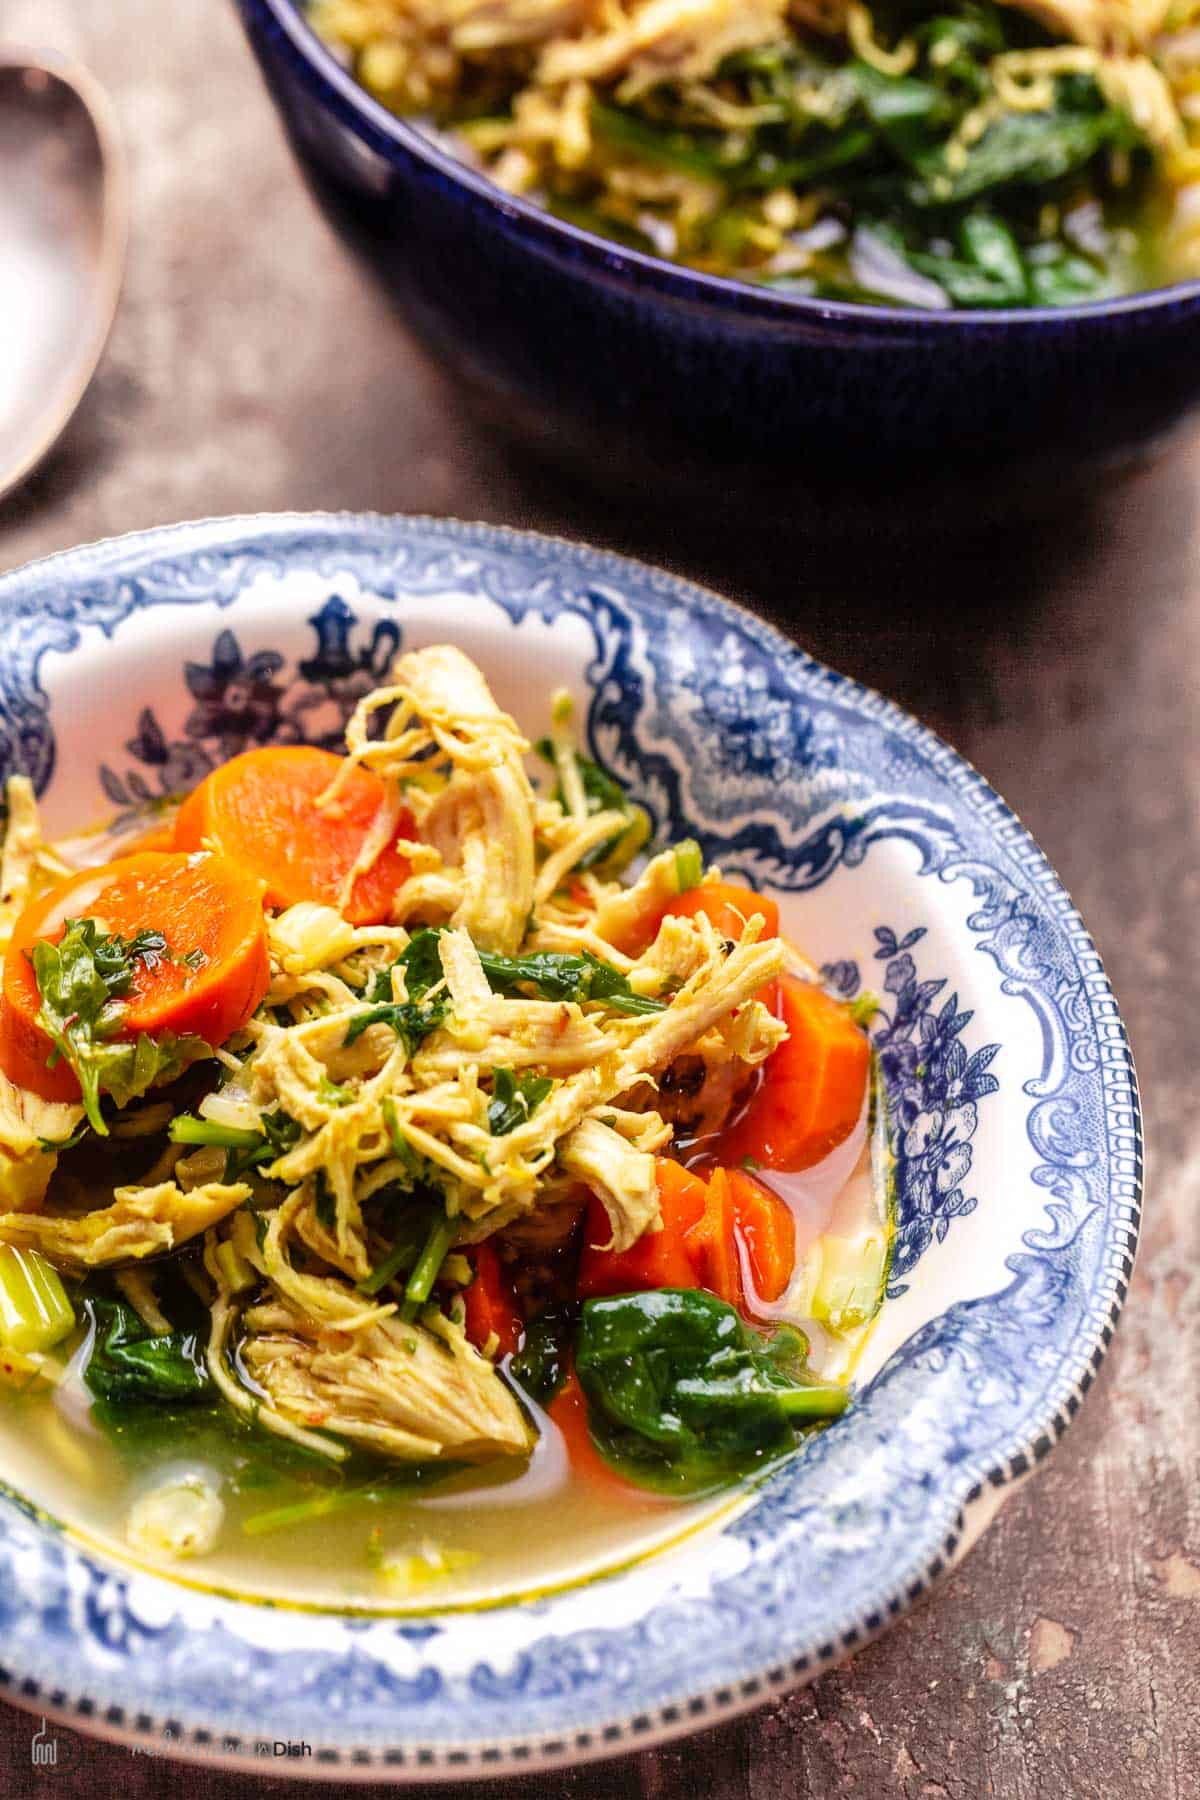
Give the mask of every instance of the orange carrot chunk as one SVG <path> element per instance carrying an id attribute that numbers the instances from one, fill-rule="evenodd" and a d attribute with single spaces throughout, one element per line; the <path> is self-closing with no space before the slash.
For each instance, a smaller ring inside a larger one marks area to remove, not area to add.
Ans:
<path id="1" fill-rule="evenodd" d="M 760 914 L 764 921 L 760 941 L 778 936 L 780 911 L 774 900 L 749 888 L 727 882 L 705 882 L 671 901 L 664 916 L 707 917 L 717 932 L 733 942 L 739 941 L 746 922 L 753 915 Z M 773 1013 L 778 1014 L 779 995 L 778 982 L 773 980 L 764 985 L 755 996 Z"/>
<path id="2" fill-rule="evenodd" d="M 102 932 L 131 939 L 144 929 L 163 933 L 168 954 L 149 960 L 135 957 L 117 1038 L 194 1034 L 210 1045 L 219 1045 L 244 1025 L 267 989 L 269 974 L 261 883 L 218 856 L 145 852 L 75 874 L 21 913 L 5 955 L 0 1010 L 0 1066 L 13 1082 L 48 1099 L 79 1099 L 80 1089 L 74 1073 L 65 1060 L 48 1067 L 54 1046 L 37 1022 L 41 1001 L 30 955 L 38 940 L 58 943 L 69 919 L 95 919 Z"/>
<path id="3" fill-rule="evenodd" d="M 577 1289 L 581 1298 L 670 1287 L 695 1288 L 697 1280 L 686 1234 L 703 1216 L 707 1198 L 705 1182 L 669 1158 L 658 1158 L 656 1168 L 662 1230 L 644 1234 L 628 1250 L 617 1252 L 604 1248 L 612 1239 L 612 1227 L 602 1203 L 594 1196 L 588 1205 Z"/>
<path id="4" fill-rule="evenodd" d="M 596 1485 L 615 1485 L 628 1489 L 632 1484 L 626 1482 L 605 1460 L 593 1442 L 589 1425 L 587 1400 L 573 1367 L 563 1385 L 548 1407 L 548 1415 L 561 1434 L 572 1473 Z"/>
<path id="5" fill-rule="evenodd" d="M 764 920 L 762 939 L 778 936 L 779 922 L 778 905 L 774 900 L 747 887 L 724 881 L 706 882 L 680 895 L 667 906 L 665 916 L 707 917 L 719 933 L 735 942 L 740 939 L 745 924 L 752 915 L 761 914 Z"/>
<path id="6" fill-rule="evenodd" d="M 704 1211 L 696 1222 L 685 1232 L 684 1245 L 695 1271 L 693 1281 L 686 1285 L 702 1287 L 735 1307 L 741 1305 L 743 1296 L 734 1231 L 735 1221 L 729 1173 L 724 1168 L 717 1168 L 707 1182 Z"/>
<path id="7" fill-rule="evenodd" d="M 385 802 L 384 784 L 368 769 L 354 768 L 332 805 L 322 810 L 316 805 L 343 766 L 342 758 L 313 746 L 253 748 L 217 768 L 188 796 L 175 823 L 175 844 L 178 849 L 194 849 L 207 842 L 266 884 L 266 904 L 277 908 L 308 900 L 337 907 L 355 925 L 382 923 L 388 918 L 393 897 L 411 870 L 394 840 L 354 879 L 348 898 L 344 892 L 350 873 Z M 403 814 L 395 836 L 411 837 L 413 821 Z"/>
<path id="8" fill-rule="evenodd" d="M 465 1315 L 464 1328 L 469 1341 L 482 1351 L 494 1333 L 498 1341 L 498 1356 L 513 1354 L 519 1346 L 522 1322 L 515 1298 L 496 1251 L 491 1244 L 483 1242 L 471 1254 L 476 1274 L 464 1294 Z"/>
<path id="9" fill-rule="evenodd" d="M 795 1222 L 791 1211 L 781 1199 L 749 1174 L 739 1170 L 731 1170 L 727 1172 L 730 1189 L 735 1232 L 748 1261 L 754 1292 L 763 1301 L 775 1302 L 784 1294 L 791 1279 L 795 1262 Z"/>
<path id="10" fill-rule="evenodd" d="M 765 1062 L 761 1083 L 738 1122 L 724 1136 L 721 1151 L 724 1162 L 738 1163 L 750 1158 L 766 1168 L 797 1172 L 818 1163 L 849 1135 L 860 1118 L 865 1095 L 870 1056 L 868 1040 L 846 1009 L 820 988 L 791 975 L 782 976 L 780 986 L 781 1015 L 790 1033 Z"/>

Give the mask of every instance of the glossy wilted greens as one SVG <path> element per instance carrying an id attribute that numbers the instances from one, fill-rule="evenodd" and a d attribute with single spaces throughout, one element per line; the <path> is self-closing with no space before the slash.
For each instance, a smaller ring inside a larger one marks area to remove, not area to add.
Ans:
<path id="1" fill-rule="evenodd" d="M 999 307 L 1073 302 L 1136 284 L 1129 240 L 1116 227 L 1148 175 L 1149 158 L 1141 155 L 1133 189 L 1119 195 L 1107 177 L 1108 152 L 1144 152 L 1141 134 L 1126 114 L 1106 101 L 1090 75 L 1068 74 L 1054 80 L 1051 108 L 999 117 L 974 143 L 949 152 L 958 129 L 987 92 L 986 63 L 995 54 L 1047 40 L 1023 17 L 987 4 L 954 8 L 894 7 L 920 52 L 914 71 L 892 76 L 853 56 L 841 62 L 803 41 L 732 57 L 720 73 L 724 89 L 762 117 L 759 125 L 732 133 L 695 127 L 684 95 L 658 89 L 635 108 L 597 103 L 591 117 L 601 142 L 648 163 L 723 183 L 728 201 L 686 260 L 755 274 L 748 252 L 757 216 L 755 197 L 768 190 L 822 191 L 825 246 L 797 273 L 756 272 L 769 285 L 836 298 L 899 300 L 922 306 Z M 1089 200 L 1112 214 L 1112 230 L 1098 230 L 1092 217 L 1085 244 L 1069 215 Z M 1061 213 L 1056 229 L 1046 230 L 1047 204 Z"/>
<path id="2" fill-rule="evenodd" d="M 699 1492 L 750 1473 L 794 1448 L 796 1428 L 839 1415 L 848 1403 L 848 1389 L 816 1380 L 807 1367 L 808 1344 L 801 1333 L 785 1326 L 768 1339 L 745 1324 L 732 1306 L 703 1290 L 662 1289 L 587 1301 L 582 1308 L 576 1348 L 576 1370 L 589 1401 L 593 1434 L 605 1457 L 632 1480 L 669 1492 Z"/>

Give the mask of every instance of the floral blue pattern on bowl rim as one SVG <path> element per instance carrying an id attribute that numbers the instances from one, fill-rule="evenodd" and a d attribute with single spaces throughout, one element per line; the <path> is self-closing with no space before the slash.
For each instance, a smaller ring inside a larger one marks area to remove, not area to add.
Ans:
<path id="1" fill-rule="evenodd" d="M 708 856 L 778 891 L 840 993 L 878 993 L 872 1030 L 886 1084 L 898 1178 L 898 1248 L 887 1301 L 856 1405 L 735 1514 L 683 1547 L 576 1588 L 465 1615 L 438 1611 L 385 1618 L 291 1611 L 188 1589 L 85 1548 L 10 1488 L 0 1490 L 0 1694 L 64 1722 L 177 1754 L 263 1769 L 259 1738 L 314 1741 L 313 1775 L 420 1780 L 555 1765 L 642 1746 L 737 1711 L 815 1673 L 883 1628 L 963 1553 L 1007 1487 L 1043 1457 L 1074 1415 L 1107 1346 L 1128 1283 L 1137 1231 L 1142 1146 L 1134 1071 L 1115 1001 L 1079 916 L 1026 831 L 971 766 L 897 707 L 810 659 L 756 617 L 678 578 L 588 548 L 489 527 L 418 519 L 288 515 L 182 525 L 72 551 L 0 579 L 0 776 L 24 767 L 63 820 L 131 808 L 197 779 L 216 761 L 258 741 L 334 740 L 341 720 L 401 644 L 454 635 L 479 657 L 522 719 L 563 673 L 577 685 L 591 750 L 644 798 L 664 836 L 699 835 Z"/>

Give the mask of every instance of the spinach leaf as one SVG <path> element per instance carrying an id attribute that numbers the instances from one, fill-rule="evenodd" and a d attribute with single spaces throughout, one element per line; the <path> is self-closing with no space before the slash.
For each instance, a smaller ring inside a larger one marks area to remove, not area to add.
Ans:
<path id="1" fill-rule="evenodd" d="M 175 1079 L 188 1063 L 213 1054 L 201 1038 L 165 1032 L 152 1037 L 142 1032 L 135 1040 L 116 1040 L 127 1012 L 123 1001 L 132 984 L 136 961 L 152 968 L 169 954 L 163 933 L 144 929 L 130 939 L 101 931 L 94 918 L 67 919 L 63 936 L 56 945 L 41 939 L 28 954 L 41 1000 L 37 1022 L 55 1046 L 52 1061 L 66 1060 L 78 1079 L 87 1120 L 99 1135 L 108 1136 L 108 1127 L 100 1112 L 100 1095 L 107 1092 L 120 1106 L 144 1093 L 150 1086 Z"/>
<path id="2" fill-rule="evenodd" d="M 548 1095 L 554 1084 L 552 1078 L 525 1073 L 517 1077 L 511 1068 L 500 1067 L 493 1070 L 493 1096 L 488 1106 L 488 1126 L 493 1135 L 506 1135 L 525 1122 Z"/>
<path id="3" fill-rule="evenodd" d="M 152 1402 L 176 1404 L 209 1398 L 212 1384 L 204 1359 L 204 1339 L 201 1331 L 176 1329 L 165 1335 L 155 1335 L 126 1301 L 114 1298 L 92 1297 L 84 1302 L 95 1331 L 93 1347 L 83 1378 L 92 1394 L 110 1406 Z"/>
<path id="4" fill-rule="evenodd" d="M 523 1344 L 510 1360 L 508 1372 L 530 1398 L 544 1408 L 549 1406 L 562 1388 L 569 1374 L 572 1343 L 578 1319 L 578 1307 L 568 1306 L 547 1309 L 526 1324 Z"/>
<path id="5" fill-rule="evenodd" d="M 443 980 L 443 972 L 438 945 L 441 928 L 424 928 L 414 934 L 409 943 L 397 959 L 398 965 L 404 970 L 407 994 L 411 1000 L 419 999 Z M 389 980 L 383 992 L 375 995 L 376 999 L 388 999 L 392 993 Z"/>
<path id="6" fill-rule="evenodd" d="M 385 1002 L 356 1015 L 348 1023 L 344 1044 L 349 1047 L 371 1024 L 386 1023 L 403 1043 L 408 1054 L 413 1055 L 425 1039 L 444 1022 L 450 1007 L 450 999 L 447 992 L 427 1001 Z"/>
<path id="7" fill-rule="evenodd" d="M 572 1001 L 600 1001 L 614 1010 L 636 1016 L 663 1011 L 664 1002 L 633 993 L 625 976 L 590 952 L 577 953 L 538 951 L 516 957 L 482 950 L 479 959 L 493 991 L 509 995 L 528 985 L 545 999 Z"/>
<path id="8" fill-rule="evenodd" d="M 1101 298 L 1115 290 L 1111 275 L 1089 258 L 1070 250 L 1063 244 L 1050 242 L 1031 251 L 1027 259 L 1031 302 L 1038 305 L 1053 306 L 1070 305 Z"/>
<path id="9" fill-rule="evenodd" d="M 889 76 L 862 61 L 856 61 L 849 65 L 865 114 L 894 155 L 909 165 L 927 151 L 935 141 L 953 126 L 958 108 L 942 88 L 932 82 L 912 76 Z"/>
<path id="10" fill-rule="evenodd" d="M 1088 164 L 1104 147 L 1133 149 L 1142 141 L 1125 115 L 1112 108 L 1073 112 L 1060 107 L 1050 112 L 1005 113 L 990 126 L 977 143 L 967 149 L 960 166 L 950 164 L 944 143 L 912 160 L 916 178 L 908 185 L 908 199 L 918 207 L 956 205 L 1014 185 L 1033 187 L 1053 183 Z"/>
<path id="11" fill-rule="evenodd" d="M 591 953 L 537 951 L 515 956 L 484 950 L 477 952 L 492 991 L 509 997 L 527 988 L 546 1000 L 601 1001 L 614 1010 L 636 1016 L 662 1011 L 665 1003 L 633 993 L 625 976 Z M 392 1002 L 391 970 L 378 972 L 368 997 L 377 1003 L 351 1020 L 345 1042 L 352 1043 L 371 1022 L 385 1021 L 403 1038 L 411 1055 L 427 1034 L 441 1024 L 449 1010 L 449 995 L 443 992 L 426 999 L 430 989 L 443 979 L 437 943 L 443 927 L 432 927 L 418 931 L 397 961 L 405 970 L 407 1001 Z"/>
<path id="12" fill-rule="evenodd" d="M 639 160 L 710 180 L 728 178 L 733 160 L 723 156 L 723 135 L 666 127 L 628 110 L 593 100 L 590 112 L 591 129 L 600 140 L 615 149 L 635 155 Z"/>
<path id="13" fill-rule="evenodd" d="M 626 1476 L 646 1486 L 677 1493 L 703 1491 L 750 1473 L 794 1448 L 796 1427 L 837 1416 L 849 1401 L 845 1388 L 816 1382 L 806 1367 L 807 1344 L 799 1333 L 784 1327 L 768 1340 L 747 1327 L 729 1304 L 701 1290 L 665 1289 L 584 1302 L 576 1347 L 576 1368 L 589 1402 L 593 1435 L 603 1455 Z"/>
<path id="14" fill-rule="evenodd" d="M 1028 271 L 1018 243 L 1008 226 L 988 211 L 973 210 L 960 219 L 957 236 L 963 259 L 925 252 L 906 252 L 908 262 L 920 273 L 938 282 L 956 305 L 966 307 L 1009 307 L 1027 304 L 1030 294 Z"/>
<path id="15" fill-rule="evenodd" d="M 450 1009 L 450 995 L 444 991 L 429 999 L 424 997 L 444 979 L 437 945 L 442 927 L 432 927 L 416 932 L 405 949 L 388 969 L 376 972 L 367 997 L 376 1003 L 368 1011 L 354 1015 L 348 1026 L 344 1044 L 350 1045 L 373 1023 L 386 1023 L 402 1041 L 408 1054 L 413 1055 L 423 1040 L 442 1024 Z M 392 1001 L 392 970 L 395 966 L 403 969 L 407 999 L 401 1002 Z"/>

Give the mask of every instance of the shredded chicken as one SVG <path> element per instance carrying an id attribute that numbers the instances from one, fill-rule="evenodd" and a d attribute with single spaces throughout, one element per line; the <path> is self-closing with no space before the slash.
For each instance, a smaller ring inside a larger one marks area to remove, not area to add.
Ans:
<path id="1" fill-rule="evenodd" d="M 0 1242 L 40 1250 L 61 1267 L 74 1270 L 140 1261 L 178 1248 L 249 1199 L 251 1190 L 245 1183 L 210 1183 L 186 1193 L 172 1181 L 148 1187 L 117 1187 L 112 1204 L 77 1216 L 53 1216 L 35 1211 L 0 1214 Z"/>
<path id="2" fill-rule="evenodd" d="M 7 942 L 17 918 L 31 897 L 38 857 L 43 848 L 39 812 L 32 784 L 26 776 L 13 776 L 8 781 L 5 792 L 7 817 L 0 863 L 0 946 Z"/>
<path id="3" fill-rule="evenodd" d="M 352 1333 L 315 1317 L 280 1297 L 248 1309 L 239 1354 L 248 1373 L 266 1392 L 277 1412 L 303 1426 L 320 1429 L 400 1459 L 422 1461 L 444 1457 L 468 1462 L 528 1453 L 534 1436 L 516 1401 L 490 1363 L 449 1319 L 431 1315 L 431 1326 L 383 1316 Z"/>
<path id="4" fill-rule="evenodd" d="M 302 902 L 269 917 L 270 988 L 238 1037 L 217 1049 L 224 1079 L 194 1104 L 201 1126 L 168 1141 L 169 1099 L 142 1120 L 153 1167 L 140 1184 L 121 1183 L 90 1212 L 65 1205 L 73 1180 L 52 1185 L 58 1152 L 84 1117 L 80 1105 L 52 1106 L 0 1079 L 0 1242 L 37 1248 L 70 1273 L 116 1266 L 122 1291 L 153 1334 L 167 1334 L 172 1323 L 143 1264 L 206 1233 L 204 1259 L 185 1266 L 212 1310 L 207 1365 L 221 1397 L 248 1419 L 335 1462 L 354 1444 L 393 1458 L 475 1460 L 526 1454 L 533 1431 L 500 1373 L 464 1336 L 456 1292 L 472 1274 L 462 1250 L 503 1234 L 502 1255 L 519 1245 L 518 1287 L 571 1241 L 589 1194 L 601 1199 L 618 1252 L 660 1227 L 656 1157 L 668 1148 L 683 1084 L 715 1125 L 784 1032 L 758 996 L 784 966 L 786 949 L 752 912 L 733 942 L 703 916 L 663 916 L 666 908 L 702 871 L 696 846 L 654 854 L 629 886 L 612 873 L 650 831 L 647 815 L 589 791 L 567 731 L 568 702 L 554 703 L 555 797 L 536 796 L 524 763 L 528 744 L 461 651 L 441 646 L 400 656 L 386 686 L 362 701 L 347 731 L 348 763 L 369 766 L 386 785 L 388 830 L 406 809 L 416 820 L 410 875 L 397 894 L 392 923 L 353 927 L 334 906 Z M 14 896 L 45 852 L 30 795 L 17 791 L 4 856 Z M 410 1269 L 388 1258 L 412 1231 L 438 1247 L 429 1280 L 409 1298 Z M 318 805 L 336 806 L 340 773 Z M 372 830 L 359 862 L 383 847 Z M 414 939 L 426 921 L 438 935 Z"/>
<path id="5" fill-rule="evenodd" d="M 66 1143 L 83 1117 L 83 1106 L 64 1102 L 51 1102 L 17 1086 L 0 1071 L 0 1204 L 14 1213 L 40 1207 L 57 1163 L 57 1152 L 48 1146 Z"/>
<path id="6" fill-rule="evenodd" d="M 579 1178 L 601 1199 L 612 1227 L 611 1250 L 625 1251 L 647 1231 L 661 1228 L 654 1156 L 631 1145 L 620 1132 L 594 1114 L 584 1119 L 562 1142 L 557 1161 L 566 1172 Z"/>
<path id="7" fill-rule="evenodd" d="M 422 847 L 435 853 L 435 865 L 414 874 L 398 893 L 392 914 L 398 921 L 440 919 L 465 928 L 481 948 L 511 952 L 521 942 L 534 898 L 534 796 L 522 761 L 528 746 L 513 721 L 497 706 L 478 668 L 454 646 L 442 645 L 400 656 L 392 670 L 391 684 L 362 701 L 347 730 L 348 766 L 360 761 L 404 791 L 417 817 Z M 448 779 L 430 794 L 431 751 L 449 765 Z M 392 708 L 384 738 L 372 739 L 368 728 L 376 711 Z"/>
<path id="8" fill-rule="evenodd" d="M 1163 28 L 1172 0 L 999 0 L 1000 4 L 1028 13 L 1052 32 L 1100 51 L 1148 49 Z"/>
<path id="9" fill-rule="evenodd" d="M 699 80 L 710 76 L 731 53 L 779 41 L 786 14 L 786 0 L 646 0 L 617 23 L 574 41 L 559 40 L 548 45 L 540 61 L 539 76 L 549 85 L 579 77 L 602 81 L 622 73 L 627 96 L 664 80 Z"/>

